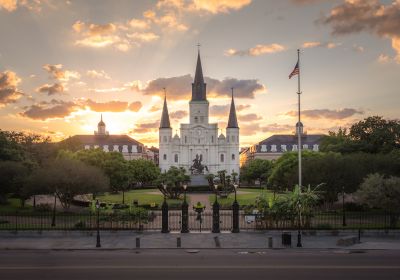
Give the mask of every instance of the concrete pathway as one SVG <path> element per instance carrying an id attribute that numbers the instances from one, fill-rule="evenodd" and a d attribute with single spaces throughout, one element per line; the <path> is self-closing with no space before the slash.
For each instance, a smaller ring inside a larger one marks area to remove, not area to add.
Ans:
<path id="1" fill-rule="evenodd" d="M 190 201 L 189 208 L 190 209 L 199 202 L 203 205 L 206 206 L 206 210 L 211 210 L 212 208 L 209 199 L 210 194 L 189 194 L 187 195 Z"/>
<path id="2" fill-rule="evenodd" d="M 175 233 L 164 234 L 157 232 L 107 231 L 101 231 L 101 240 L 102 248 L 107 249 L 132 249 L 136 248 L 136 238 L 140 238 L 140 248 L 159 249 L 177 248 L 177 237 L 181 238 L 181 248 L 211 249 L 215 248 L 236 249 L 268 248 L 268 240 L 271 236 L 273 240 L 273 248 L 278 249 L 283 248 L 281 241 L 281 232 L 277 231 L 265 232 L 242 232 L 237 234 L 227 233 L 214 234 L 210 233 L 191 233 L 187 234 Z M 94 249 L 96 241 L 96 231 L 51 231 L 39 233 L 32 231 L 22 231 L 17 233 L 1 231 L 0 234 L 0 250 L 11 249 Z M 327 249 L 350 250 L 400 250 L 400 232 L 384 236 L 363 236 L 360 243 L 350 246 L 337 246 L 336 243 L 340 236 L 324 235 L 311 236 L 307 235 L 303 235 L 303 248 L 308 249 Z M 296 248 L 296 232 L 292 232 L 292 248 Z"/>

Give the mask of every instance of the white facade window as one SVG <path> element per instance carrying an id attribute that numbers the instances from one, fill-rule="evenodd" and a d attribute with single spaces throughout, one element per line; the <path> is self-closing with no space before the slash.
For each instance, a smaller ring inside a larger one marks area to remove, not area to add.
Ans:
<path id="1" fill-rule="evenodd" d="M 105 152 L 109 152 L 109 150 L 108 145 L 104 145 L 103 148 L 104 153 Z"/>
<path id="2" fill-rule="evenodd" d="M 204 117 L 202 116 L 200 116 L 200 123 L 203 123 L 204 121 Z"/>
<path id="3" fill-rule="evenodd" d="M 261 148 L 261 152 L 267 152 L 267 145 L 262 145 Z"/>
<path id="4" fill-rule="evenodd" d="M 129 152 L 128 149 L 128 145 L 123 145 L 122 152 L 124 153 L 128 153 Z"/>
<path id="5" fill-rule="evenodd" d="M 137 145 L 132 145 L 132 149 L 131 152 L 133 153 L 137 153 L 138 152 Z"/>
<path id="6" fill-rule="evenodd" d="M 304 144 L 303 147 L 303 149 L 308 149 L 308 144 Z"/>
<path id="7" fill-rule="evenodd" d="M 271 145 L 271 152 L 277 152 L 277 146 L 275 145 Z"/>
<path id="8" fill-rule="evenodd" d="M 178 154 L 175 154 L 174 158 L 174 162 L 177 163 L 178 163 Z"/>
<path id="9" fill-rule="evenodd" d="M 185 135 L 184 137 L 185 141 L 184 139 L 185 143 L 187 143 L 187 136 Z"/>
<path id="10" fill-rule="evenodd" d="M 287 146 L 285 145 L 281 145 L 281 150 L 282 152 L 286 152 L 287 150 Z"/>
<path id="11" fill-rule="evenodd" d="M 163 142 L 166 143 L 167 141 L 167 136 L 163 136 Z"/>
<path id="12" fill-rule="evenodd" d="M 214 136 L 211 136 L 211 143 L 214 143 Z"/>
<path id="13" fill-rule="evenodd" d="M 167 155 L 165 153 L 163 156 L 163 160 L 167 160 Z"/>
<path id="14" fill-rule="evenodd" d="M 85 144 L 84 149 L 90 149 L 90 145 L 86 145 Z"/>
<path id="15" fill-rule="evenodd" d="M 295 143 L 292 147 L 292 151 L 297 151 L 298 149 L 297 145 Z"/>
<path id="16" fill-rule="evenodd" d="M 99 145 L 94 145 L 94 149 L 100 148 L 99 147 Z"/>
<path id="17" fill-rule="evenodd" d="M 224 154 L 221 154 L 220 157 L 220 162 L 224 162 Z"/>
<path id="18" fill-rule="evenodd" d="M 232 138 L 232 142 L 235 142 L 235 136 L 232 135 L 231 138 Z"/>
<path id="19" fill-rule="evenodd" d="M 232 154 L 232 160 L 235 160 L 235 154 Z"/>
<path id="20" fill-rule="evenodd" d="M 319 151 L 319 145 L 318 144 L 314 144 L 313 147 L 313 151 Z"/>
<path id="21" fill-rule="evenodd" d="M 195 123 L 198 123 L 198 117 L 195 117 L 194 119 Z"/>

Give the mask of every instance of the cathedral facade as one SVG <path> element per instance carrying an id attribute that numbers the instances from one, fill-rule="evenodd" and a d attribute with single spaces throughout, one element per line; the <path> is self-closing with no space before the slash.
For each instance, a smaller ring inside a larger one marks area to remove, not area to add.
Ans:
<path id="1" fill-rule="evenodd" d="M 205 174 L 210 173 L 217 174 L 217 171 L 226 170 L 228 174 L 234 173 L 239 173 L 239 128 L 236 113 L 232 88 L 232 96 L 225 136 L 222 132 L 219 136 L 218 133 L 218 123 L 209 123 L 209 104 L 207 97 L 200 56 L 198 52 L 196 69 L 194 81 L 192 84 L 192 95 L 189 105 L 189 123 L 184 123 L 180 124 L 180 133 L 173 136 L 173 132 L 170 123 L 167 104 L 167 99 L 165 95 L 159 130 L 159 164 L 161 171 L 168 170 L 171 166 L 184 167 L 188 174 Z"/>

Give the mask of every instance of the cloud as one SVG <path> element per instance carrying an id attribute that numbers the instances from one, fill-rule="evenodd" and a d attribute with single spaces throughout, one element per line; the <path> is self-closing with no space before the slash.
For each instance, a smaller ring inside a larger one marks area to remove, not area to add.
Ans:
<path id="1" fill-rule="evenodd" d="M 193 4 L 192 5 L 193 9 L 206 11 L 212 13 L 212 14 L 223 13 L 227 13 L 231 10 L 239 10 L 248 5 L 253 1 L 249 0 L 221 0 L 217 1 L 201 0 L 193 0 Z"/>
<path id="2" fill-rule="evenodd" d="M 341 43 L 325 42 L 313 41 L 309 41 L 311 42 L 305 42 L 302 44 L 302 48 L 308 48 L 321 47 L 329 49 L 332 49 L 337 47 L 341 45 Z"/>
<path id="3" fill-rule="evenodd" d="M 212 105 L 210 108 L 210 114 L 213 116 L 219 117 L 224 116 L 228 116 L 228 113 L 230 108 L 230 104 L 225 104 L 227 105 Z"/>
<path id="4" fill-rule="evenodd" d="M 395 58 L 398 63 L 400 63 L 400 0 L 394 0 L 391 4 L 385 5 L 381 4 L 378 0 L 346 0 L 345 2 L 333 8 L 329 15 L 325 16 L 318 20 L 318 22 L 331 25 L 333 30 L 331 31 L 335 35 L 341 35 L 354 33 L 358 33 L 362 31 L 367 31 L 375 34 L 381 37 L 392 39 L 392 47 L 396 52 L 397 54 Z"/>
<path id="5" fill-rule="evenodd" d="M 224 54 L 227 56 L 258 56 L 266 54 L 270 54 L 280 52 L 286 50 L 286 47 L 282 45 L 273 43 L 275 44 L 263 45 L 259 44 L 254 47 L 249 49 L 243 50 L 230 49 L 226 50 Z"/>
<path id="6" fill-rule="evenodd" d="M 137 19 L 134 18 L 130 20 L 129 19 L 128 24 L 129 26 L 135 29 L 146 29 L 150 28 L 150 26 L 149 22 L 145 20 Z"/>
<path id="7" fill-rule="evenodd" d="M 324 118 L 334 120 L 341 120 L 352 116 L 358 114 L 364 114 L 364 112 L 363 111 L 350 108 L 343 108 L 345 109 L 334 110 L 326 109 L 322 109 L 304 110 L 301 112 L 302 116 L 303 116 L 310 119 L 319 119 Z M 298 112 L 296 111 L 290 111 L 285 114 L 285 115 L 293 117 L 297 117 Z"/>
<path id="8" fill-rule="evenodd" d="M 391 60 L 391 59 L 388 55 L 384 54 L 380 54 L 378 58 L 378 62 L 382 64 L 385 64 L 390 62 Z"/>
<path id="9" fill-rule="evenodd" d="M 47 4 L 49 5 L 48 1 L 32 0 L 0 0 L 0 10 L 4 10 L 8 12 L 13 12 L 19 8 L 22 7 L 34 12 L 39 12 L 42 10 L 42 6 L 43 4 Z"/>
<path id="10" fill-rule="evenodd" d="M 187 116 L 188 114 L 188 112 L 184 110 L 180 110 L 172 112 L 169 114 L 172 119 L 178 119 L 178 120 L 183 118 Z"/>
<path id="11" fill-rule="evenodd" d="M 257 115 L 258 114 L 252 113 L 249 114 L 241 115 L 238 116 L 239 121 L 242 122 L 250 122 L 260 120 L 262 119 L 262 117 Z"/>
<path id="12" fill-rule="evenodd" d="M 142 107 L 143 106 L 141 102 L 140 101 L 137 101 L 130 103 L 128 107 L 129 110 L 133 112 L 138 112 Z"/>
<path id="13" fill-rule="evenodd" d="M 356 44 L 353 44 L 352 48 L 355 52 L 359 52 L 360 53 L 364 52 L 364 50 L 365 50 L 363 46 L 360 46 Z"/>
<path id="14" fill-rule="evenodd" d="M 248 104 L 244 105 L 238 105 L 237 104 L 236 109 L 238 112 L 249 108 L 252 106 L 250 105 L 246 105 Z"/>
<path id="15" fill-rule="evenodd" d="M 293 125 L 286 124 L 282 124 L 272 123 L 274 124 L 269 124 L 265 126 L 264 125 L 261 129 L 262 132 L 281 133 L 287 132 L 291 132 L 295 130 L 295 126 Z"/>
<path id="16" fill-rule="evenodd" d="M 21 82 L 21 79 L 17 76 L 15 72 L 10 71 L 6 71 L 4 72 L 0 72 L 0 106 L 5 105 L 9 103 L 15 103 L 20 97 L 24 95 L 22 92 L 17 89 L 18 84 Z"/>
<path id="17" fill-rule="evenodd" d="M 17 0 L 0 0 L 0 10 L 3 9 L 9 12 L 11 12 L 17 9 Z"/>
<path id="18" fill-rule="evenodd" d="M 135 128 L 133 130 L 134 133 L 144 133 L 157 130 L 159 126 L 159 121 L 155 121 L 155 122 L 146 123 L 136 124 Z"/>
<path id="19" fill-rule="evenodd" d="M 135 32 L 131 34 L 127 34 L 127 36 L 128 38 L 136 40 L 142 42 L 149 42 L 153 41 L 158 40 L 160 36 L 152 32 Z"/>
<path id="20" fill-rule="evenodd" d="M 80 75 L 79 73 L 75 71 L 63 70 L 63 65 L 61 64 L 53 64 L 55 65 L 49 64 L 45 64 L 43 67 L 43 69 L 47 71 L 50 75 L 51 78 L 61 81 L 68 81 L 71 79 L 80 79 Z"/>
<path id="21" fill-rule="evenodd" d="M 260 125 L 257 123 L 249 123 L 245 124 L 241 124 L 240 127 L 240 134 L 244 136 L 249 136 L 257 134 L 257 131 L 258 133 L 260 129 Z"/>
<path id="22" fill-rule="evenodd" d="M 329 1 L 327 0 L 292 0 L 293 3 L 300 5 L 305 5 L 312 4 L 325 1 Z"/>
<path id="23" fill-rule="evenodd" d="M 62 84 L 58 83 L 54 83 L 53 85 L 47 84 L 45 84 L 36 89 L 36 91 L 42 93 L 46 93 L 50 96 L 56 94 L 65 92 L 64 91 L 64 87 Z"/>
<path id="24" fill-rule="evenodd" d="M 102 78 L 103 79 L 111 79 L 111 77 L 103 70 L 98 71 L 94 70 L 88 70 L 85 74 L 91 78 L 100 79 Z"/>
<path id="25" fill-rule="evenodd" d="M 39 104 L 36 104 L 26 107 L 24 112 L 20 113 L 21 117 L 29 118 L 35 120 L 43 120 L 63 118 L 69 115 L 80 108 L 73 102 L 68 102 L 52 100 L 54 101 L 47 103 L 44 102 Z"/>
<path id="26" fill-rule="evenodd" d="M 153 105 L 149 110 L 149 112 L 157 112 L 161 110 L 161 107 L 158 105 Z"/>
<path id="27" fill-rule="evenodd" d="M 219 97 L 223 96 L 226 97 L 231 95 L 231 88 L 234 87 L 234 94 L 235 98 L 254 98 L 255 94 L 266 91 L 265 85 L 260 84 L 257 79 L 240 80 L 233 78 L 226 78 L 223 80 L 214 79 L 205 77 L 205 81 L 207 84 L 207 93 L 208 97 Z M 163 88 L 165 87 L 167 91 L 167 99 L 172 100 L 186 100 L 190 98 L 191 94 L 191 86 L 193 79 L 188 73 L 188 75 L 166 78 L 159 78 L 151 81 L 142 87 L 142 89 L 135 88 L 136 90 L 140 90 L 144 95 L 155 95 L 162 96 L 164 95 Z"/>
<path id="28" fill-rule="evenodd" d="M 128 102 L 122 101 L 97 102 L 90 99 L 86 99 L 88 100 L 81 101 L 81 104 L 86 107 L 95 112 L 123 112 L 127 110 L 128 108 Z"/>

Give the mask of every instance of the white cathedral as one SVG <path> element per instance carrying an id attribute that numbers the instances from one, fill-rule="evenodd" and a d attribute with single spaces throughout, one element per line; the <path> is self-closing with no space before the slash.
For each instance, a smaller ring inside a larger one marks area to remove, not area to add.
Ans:
<path id="1" fill-rule="evenodd" d="M 236 113 L 232 88 L 232 96 L 228 122 L 226 130 L 226 136 L 222 133 L 218 136 L 218 123 L 209 123 L 209 104 L 206 94 L 206 86 L 203 75 L 200 54 L 198 53 L 196 69 L 194 81 L 192 84 L 192 97 L 189 103 L 189 111 L 190 119 L 188 124 L 180 123 L 180 137 L 177 133 L 172 137 L 172 133 L 167 105 L 167 100 L 165 95 L 159 130 L 159 166 L 162 171 L 168 170 L 171 166 L 184 167 L 188 174 L 206 174 L 208 173 L 217 174 L 217 171 L 226 170 L 228 175 L 234 172 L 239 174 L 239 128 Z M 195 168 L 199 166 L 202 168 Z"/>

